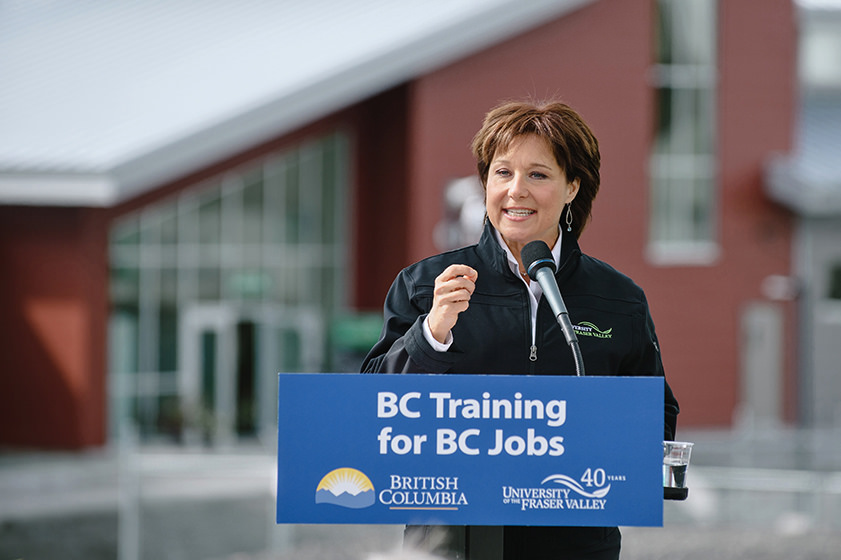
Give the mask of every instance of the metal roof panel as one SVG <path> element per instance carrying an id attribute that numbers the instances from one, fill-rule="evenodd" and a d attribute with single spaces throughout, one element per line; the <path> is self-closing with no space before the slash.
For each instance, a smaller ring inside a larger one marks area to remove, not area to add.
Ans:
<path id="1" fill-rule="evenodd" d="M 26 192 L 39 177 L 50 176 L 56 203 L 78 199 L 82 204 L 108 205 L 289 130 L 579 7 L 593 0 L 427 0 L 420 2 L 385 0 L 310 0 L 303 2 L 265 0 L 131 0 L 116 2 L 50 0 L 0 0 L 0 202 L 47 204 L 51 190 L 43 186 L 40 196 L 27 201 Z M 86 194 L 84 177 L 95 179 Z M 81 191 L 67 197 L 68 188 Z M 70 178 L 62 188 L 61 176 Z"/>

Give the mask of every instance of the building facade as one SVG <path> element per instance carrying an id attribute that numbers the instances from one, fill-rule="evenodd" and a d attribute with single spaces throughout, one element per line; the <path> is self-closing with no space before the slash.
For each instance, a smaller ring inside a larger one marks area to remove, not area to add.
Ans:
<path id="1" fill-rule="evenodd" d="M 147 440 L 228 442 L 251 438 L 272 438 L 275 401 L 272 382 L 277 371 L 353 371 L 378 331 L 378 316 L 387 289 L 401 267 L 447 247 L 439 232 L 448 219 L 448 186 L 475 173 L 469 144 L 486 111 L 503 99 L 558 98 L 576 108 L 591 125 L 602 145 L 602 186 L 581 249 L 626 273 L 645 289 L 661 341 L 668 379 L 682 405 L 679 427 L 729 427 L 745 419 L 782 423 L 798 423 L 799 393 L 796 298 L 767 288 L 771 282 L 793 276 L 794 221 L 791 212 L 765 194 L 763 169 L 770 154 L 790 151 L 796 124 L 797 11 L 789 0 L 699 1 L 601 0 L 565 3 L 565 9 L 543 14 L 514 34 L 485 37 L 482 45 L 433 59 L 407 77 L 395 74 L 391 82 L 373 83 L 356 98 L 252 144 L 234 145 L 207 161 L 104 205 L 18 202 L 6 198 L 0 209 L 0 257 L 5 275 L 0 293 L 2 352 L 0 439 L 1 445 L 76 448 L 102 445 L 130 425 Z"/>

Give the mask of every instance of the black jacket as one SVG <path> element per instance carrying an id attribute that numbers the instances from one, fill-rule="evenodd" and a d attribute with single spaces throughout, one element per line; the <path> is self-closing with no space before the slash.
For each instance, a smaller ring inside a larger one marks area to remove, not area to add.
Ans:
<path id="1" fill-rule="evenodd" d="M 380 339 L 364 360 L 361 371 L 372 373 L 453 373 L 575 375 L 575 364 L 570 349 L 545 297 L 539 301 L 535 338 L 533 342 L 528 289 L 509 267 L 506 254 L 497 241 L 492 226 L 487 224 L 478 244 L 427 258 L 401 271 L 389 290 L 384 307 L 384 326 Z M 605 263 L 583 254 L 573 236 L 565 235 L 562 240 L 560 265 L 556 278 L 578 338 L 587 375 L 631 375 L 664 376 L 659 347 L 644 292 L 633 281 Z M 519 559 L 576 557 L 586 554 L 588 558 L 617 558 L 622 536 L 616 527 L 504 527 L 504 557 Z M 478 278 L 468 309 L 460 315 L 453 331 L 454 343 L 447 352 L 435 352 L 423 336 L 422 324 L 432 305 L 435 278 L 450 264 L 466 264 L 477 270 Z M 674 440 L 678 403 L 666 383 L 664 405 L 664 440 Z M 424 527 L 410 527 L 406 529 L 423 531 Z"/>
<path id="2" fill-rule="evenodd" d="M 538 307 L 536 337 L 533 345 L 528 289 L 510 270 L 505 253 L 496 240 L 492 226 L 488 223 L 478 244 L 430 257 L 412 265 L 400 272 L 390 289 L 384 305 L 384 326 L 380 339 L 364 360 L 361 371 L 372 373 L 447 373 L 575 375 L 574 359 L 546 299 L 541 297 Z M 565 235 L 562 240 L 560 265 L 556 278 L 578 338 L 587 375 L 628 375 L 665 376 L 654 326 L 643 291 L 629 278 L 603 262 L 583 254 L 573 236 Z M 423 336 L 422 323 L 431 308 L 435 278 L 450 264 L 466 264 L 477 270 L 478 278 L 468 309 L 460 315 L 453 331 L 454 342 L 448 352 L 435 352 Z M 678 406 L 670 388 L 666 383 L 664 406 L 664 439 L 674 439 Z"/>

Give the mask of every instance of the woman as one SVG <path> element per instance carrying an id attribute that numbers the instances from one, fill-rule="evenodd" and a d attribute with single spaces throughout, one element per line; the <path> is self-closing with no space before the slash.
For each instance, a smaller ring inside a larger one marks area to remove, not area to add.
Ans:
<path id="1" fill-rule="evenodd" d="M 557 265 L 556 278 L 576 330 L 586 370 L 595 375 L 664 375 L 659 348 L 645 295 L 634 282 L 605 263 L 581 253 L 577 240 L 589 218 L 600 181 L 600 156 L 597 139 L 579 115 L 565 104 L 510 102 L 490 110 L 472 144 L 484 190 L 487 218 L 479 244 L 423 259 L 400 272 L 385 300 L 383 333 L 362 364 L 362 372 L 521 374 L 575 374 L 575 362 L 538 283 L 530 281 L 519 251 L 530 241 L 543 240 L 551 249 Z M 504 527 L 504 558 L 531 559 L 569 558 L 618 559 L 621 539 L 618 528 L 568 527 Z M 664 439 L 673 440 L 679 407 L 667 383 L 664 404 Z"/>

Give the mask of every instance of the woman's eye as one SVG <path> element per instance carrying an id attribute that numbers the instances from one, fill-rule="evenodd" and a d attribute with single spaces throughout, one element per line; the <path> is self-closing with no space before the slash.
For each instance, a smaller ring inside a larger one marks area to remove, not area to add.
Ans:
<path id="1" fill-rule="evenodd" d="M 533 178 L 540 179 L 544 179 L 547 177 L 544 173 L 536 172 L 532 172 L 531 175 Z"/>
<path id="2" fill-rule="evenodd" d="M 507 169 L 501 168 L 502 169 L 497 169 L 495 172 L 496 175 L 506 177 L 510 175 L 510 173 Z"/>

